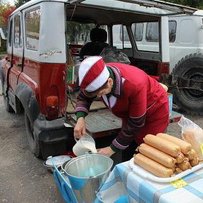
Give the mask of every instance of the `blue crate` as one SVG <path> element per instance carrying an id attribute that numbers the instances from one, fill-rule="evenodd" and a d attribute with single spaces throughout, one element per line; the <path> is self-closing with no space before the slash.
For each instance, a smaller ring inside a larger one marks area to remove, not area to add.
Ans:
<path id="1" fill-rule="evenodd" d="M 78 203 L 73 191 L 72 190 L 69 182 L 67 177 L 65 177 L 65 176 L 54 164 L 53 162 L 54 168 L 53 172 L 54 180 L 63 198 L 66 203 Z"/>

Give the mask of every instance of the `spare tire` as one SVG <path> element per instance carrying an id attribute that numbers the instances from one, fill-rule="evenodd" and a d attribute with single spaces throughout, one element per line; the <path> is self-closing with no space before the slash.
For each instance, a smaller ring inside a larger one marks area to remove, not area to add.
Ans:
<path id="1" fill-rule="evenodd" d="M 189 114 L 194 115 L 203 115 L 203 61 L 203 55 L 201 54 L 192 54 L 183 58 L 175 67 L 172 73 L 173 78 L 176 82 L 176 88 L 174 88 L 173 93 L 174 101 L 178 107 Z M 186 86 L 182 85 L 180 81 L 185 81 Z"/>

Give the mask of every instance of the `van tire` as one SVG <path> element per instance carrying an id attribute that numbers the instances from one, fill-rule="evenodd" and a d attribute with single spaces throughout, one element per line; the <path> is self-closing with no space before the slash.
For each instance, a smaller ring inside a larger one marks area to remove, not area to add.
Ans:
<path id="1" fill-rule="evenodd" d="M 39 141 L 35 135 L 34 136 L 33 129 L 33 123 L 30 119 L 28 114 L 27 113 L 26 111 L 25 113 L 25 125 L 27 138 L 28 144 L 32 153 L 34 153 L 36 157 L 41 158 L 40 146 Z"/>
<path id="2" fill-rule="evenodd" d="M 200 81 L 200 82 L 203 81 L 203 55 L 201 54 L 190 54 L 182 59 L 175 67 L 175 68 L 172 73 L 173 77 L 174 78 L 176 82 L 176 86 L 173 91 L 174 102 L 178 105 L 180 109 L 192 115 L 203 115 L 203 91 L 187 89 L 183 88 L 178 88 L 178 83 L 176 79 L 178 77 L 182 77 L 186 79 L 192 79 Z"/>
<path id="3" fill-rule="evenodd" d="M 4 98 L 4 103 L 6 111 L 10 113 L 14 113 L 14 111 L 10 104 L 9 105 L 9 101 L 5 95 L 3 96 Z"/>
<path id="4" fill-rule="evenodd" d="M 14 113 L 14 111 L 12 107 L 9 103 L 9 100 L 5 93 L 4 86 L 4 82 L 2 79 L 2 91 L 4 102 L 5 107 L 6 111 L 10 113 Z"/>

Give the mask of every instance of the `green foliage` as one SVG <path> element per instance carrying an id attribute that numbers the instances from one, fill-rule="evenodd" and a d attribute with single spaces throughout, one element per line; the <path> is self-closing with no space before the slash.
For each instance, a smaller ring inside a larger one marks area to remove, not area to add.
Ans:
<path id="1" fill-rule="evenodd" d="M 16 0 L 15 3 L 16 8 L 17 8 L 29 1 L 31 0 Z"/>
<path id="2" fill-rule="evenodd" d="M 5 53 L 6 51 L 6 40 L 1 40 L 0 53 L 1 55 L 1 53 Z"/>
<path id="3" fill-rule="evenodd" d="M 7 3 L 7 4 L 2 3 L 1 5 L 0 3 L 0 27 L 6 27 L 7 25 L 8 18 L 11 13 L 15 10 L 15 6 L 11 6 L 11 5 Z"/>
<path id="4" fill-rule="evenodd" d="M 4 32 L 5 36 L 6 34 L 7 27 L 9 15 L 15 10 L 15 6 L 11 6 L 9 3 L 5 3 L 1 2 L 0 5 L 0 28 L 2 28 Z M 1 40 L 0 53 L 5 52 L 6 50 L 6 40 L 2 39 Z"/>

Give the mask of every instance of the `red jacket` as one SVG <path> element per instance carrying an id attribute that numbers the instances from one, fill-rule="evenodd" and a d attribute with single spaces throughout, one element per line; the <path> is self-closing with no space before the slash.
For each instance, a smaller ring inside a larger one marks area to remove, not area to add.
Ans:
<path id="1" fill-rule="evenodd" d="M 121 118 L 136 117 L 142 117 L 146 112 L 149 117 L 154 113 L 156 106 L 162 106 L 162 103 L 158 102 L 161 97 L 165 97 L 166 101 L 168 99 L 166 92 L 163 88 L 159 83 L 144 72 L 136 67 L 124 64 L 118 63 L 110 63 L 106 65 L 109 66 L 113 69 L 116 74 L 116 79 L 117 83 L 121 83 L 116 85 L 117 87 L 115 93 L 117 97 L 116 102 L 111 108 L 112 112 L 117 116 Z M 105 104 L 109 105 L 108 103 L 104 98 Z"/>
<path id="2" fill-rule="evenodd" d="M 136 67 L 124 64 L 118 63 L 108 63 L 107 66 L 110 67 L 114 74 L 114 89 L 110 96 L 102 96 L 104 103 L 108 106 L 112 113 L 121 118 L 123 122 L 122 128 L 120 132 L 117 137 L 113 140 L 112 145 L 112 149 L 123 149 L 127 148 L 133 139 L 139 144 L 143 142 L 143 137 L 148 133 L 152 134 L 156 134 L 160 132 L 164 132 L 167 127 L 169 119 L 169 110 L 168 97 L 166 92 L 160 84 L 155 80 L 148 75 L 143 71 Z M 77 105 L 76 111 L 84 111 L 82 110 L 86 105 L 86 113 L 89 105 L 85 104 L 80 100 L 79 105 Z M 82 99 L 84 102 L 84 95 Z"/>

